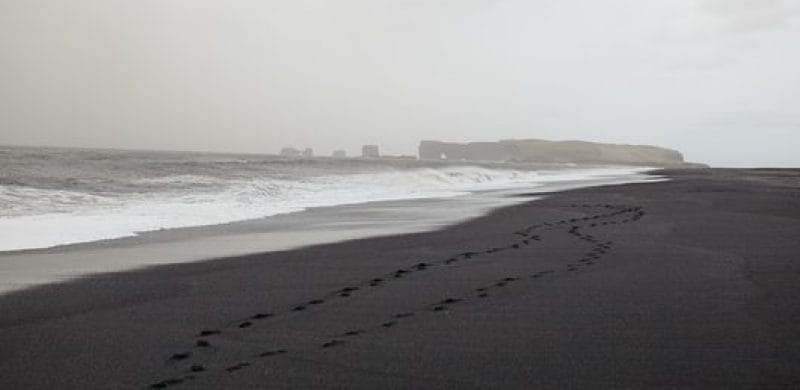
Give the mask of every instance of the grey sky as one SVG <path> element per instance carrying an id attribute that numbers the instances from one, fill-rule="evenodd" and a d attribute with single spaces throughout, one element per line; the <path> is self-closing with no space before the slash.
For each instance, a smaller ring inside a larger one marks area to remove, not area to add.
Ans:
<path id="1" fill-rule="evenodd" d="M 364 143 L 379 143 L 385 152 L 414 154 L 420 138 L 458 141 L 509 138 L 580 139 L 610 142 L 655 144 L 680 149 L 689 160 L 732 166 L 773 165 L 800 167 L 800 0 L 336 0 L 229 0 L 0 0 L 0 144 L 11 144 L 263 152 L 277 152 L 282 146 L 313 147 L 320 155 L 342 147 L 353 154 Z"/>

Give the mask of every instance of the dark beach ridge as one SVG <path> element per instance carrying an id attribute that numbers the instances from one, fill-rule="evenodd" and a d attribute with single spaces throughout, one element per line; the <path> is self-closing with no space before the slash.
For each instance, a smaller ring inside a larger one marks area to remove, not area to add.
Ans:
<path id="1" fill-rule="evenodd" d="M 515 205 L 439 231 L 366 239 L 202 262 L 159 266 L 143 270 L 102 275 L 0 295 L 0 389 L 208 388 L 213 389 L 314 388 L 797 388 L 800 384 L 800 241 L 800 170 L 696 170 L 661 171 L 671 181 L 578 189 Z"/>

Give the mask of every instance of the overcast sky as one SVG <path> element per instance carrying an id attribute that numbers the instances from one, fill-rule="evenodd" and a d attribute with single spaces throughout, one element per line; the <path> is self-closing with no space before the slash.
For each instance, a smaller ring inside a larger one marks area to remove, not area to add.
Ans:
<path id="1" fill-rule="evenodd" d="M 514 138 L 576 139 L 621 143 L 652 144 L 679 149 L 690 160 L 721 166 L 800 166 L 800 0 L 281 0 L 0 0 L 0 144 L 261 152 L 276 153 L 282 146 L 311 147 L 321 155 L 340 148 L 354 154 L 365 143 L 379 143 L 384 152 L 414 154 L 420 138 L 460 141 Z"/>

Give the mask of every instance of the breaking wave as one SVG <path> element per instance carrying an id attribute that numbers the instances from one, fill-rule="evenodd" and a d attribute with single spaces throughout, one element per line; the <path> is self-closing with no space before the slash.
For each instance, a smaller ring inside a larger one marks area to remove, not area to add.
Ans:
<path id="1" fill-rule="evenodd" d="M 629 174 L 639 170 L 627 168 L 528 170 L 465 165 L 455 166 L 354 169 L 345 163 L 338 169 L 327 166 L 323 169 L 290 169 L 285 160 L 273 161 L 226 160 L 200 162 L 170 161 L 153 170 L 153 162 L 142 165 L 143 157 L 133 162 L 125 162 L 125 158 L 109 159 L 106 163 L 129 165 L 123 168 L 98 169 L 98 159 L 85 159 L 70 170 L 61 166 L 53 166 L 43 175 L 41 167 L 35 171 L 16 169 L 0 172 L 0 220 L 0 251 L 30 249 L 133 236 L 141 232 L 184 227 L 221 224 L 301 211 L 309 208 L 394 200 L 451 197 L 478 191 L 518 188 L 530 188 L 558 181 L 576 181 Z"/>

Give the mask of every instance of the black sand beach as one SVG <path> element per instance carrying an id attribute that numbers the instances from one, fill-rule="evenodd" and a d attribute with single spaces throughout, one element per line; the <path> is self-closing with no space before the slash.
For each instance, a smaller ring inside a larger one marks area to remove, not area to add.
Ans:
<path id="1" fill-rule="evenodd" d="M 800 170 L 711 170 L 665 171 L 672 181 L 582 189 L 554 194 L 545 199 L 506 208 L 441 231 L 351 241 L 286 251 L 104 275 L 0 296 L 0 389 L 208 388 L 214 389 L 337 388 L 724 388 L 800 388 L 800 183 Z"/>

